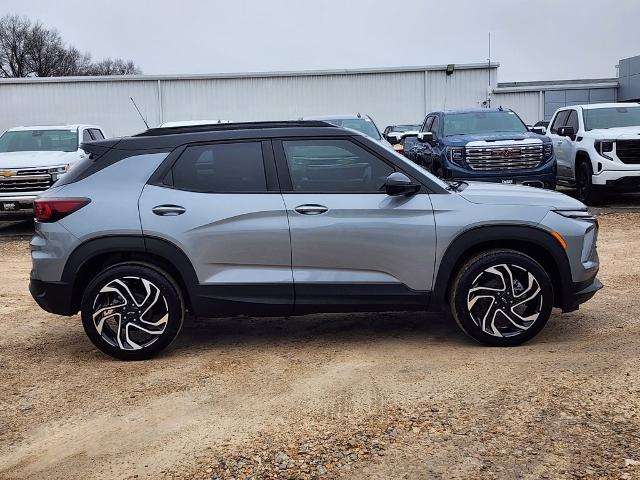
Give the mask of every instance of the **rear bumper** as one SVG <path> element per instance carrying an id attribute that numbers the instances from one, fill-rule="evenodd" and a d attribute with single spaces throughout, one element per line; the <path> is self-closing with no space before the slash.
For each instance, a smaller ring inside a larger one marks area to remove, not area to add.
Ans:
<path id="1" fill-rule="evenodd" d="M 68 316 L 73 315 L 78 312 L 78 307 L 73 304 L 72 291 L 72 285 L 65 282 L 46 282 L 35 279 L 30 279 L 29 290 L 34 299 L 42 309 L 50 313 Z"/>
<path id="2" fill-rule="evenodd" d="M 572 289 L 565 296 L 563 300 L 562 310 L 564 313 L 577 310 L 582 303 L 584 303 L 593 297 L 599 290 L 603 288 L 603 284 L 595 277 L 587 281 L 573 284 Z"/>

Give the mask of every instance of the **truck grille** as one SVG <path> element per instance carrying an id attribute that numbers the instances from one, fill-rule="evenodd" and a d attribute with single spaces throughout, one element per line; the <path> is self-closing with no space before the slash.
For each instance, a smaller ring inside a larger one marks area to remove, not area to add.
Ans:
<path id="1" fill-rule="evenodd" d="M 19 170 L 14 176 L 6 177 L 0 176 L 0 193 L 40 192 L 47 189 L 53 184 L 51 174 L 46 173 L 46 170 Z"/>
<path id="2" fill-rule="evenodd" d="M 640 140 L 618 140 L 616 143 L 616 152 L 618 157 L 623 163 L 630 164 L 640 164 Z"/>
<path id="3" fill-rule="evenodd" d="M 466 147 L 466 159 L 467 163 L 472 170 L 483 171 L 506 170 L 516 170 L 536 168 L 543 162 L 543 146 L 540 142 L 535 144 L 515 145 L 498 145 L 487 147 Z"/>

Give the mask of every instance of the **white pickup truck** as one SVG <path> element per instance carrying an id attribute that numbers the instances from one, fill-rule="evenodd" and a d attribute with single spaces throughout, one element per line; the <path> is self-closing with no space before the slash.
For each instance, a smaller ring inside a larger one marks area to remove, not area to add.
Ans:
<path id="1" fill-rule="evenodd" d="M 33 201 L 39 194 L 47 189 L 86 155 L 80 147 L 81 143 L 106 138 L 101 127 L 93 125 L 67 125 L 63 126 L 40 126 L 18 127 L 7 130 L 0 137 L 0 220 L 6 220 L 33 217 Z"/>
<path id="2" fill-rule="evenodd" d="M 614 189 L 618 191 L 640 191 L 640 105 L 635 103 L 609 103 L 605 104 L 577 105 L 558 109 L 553 116 L 547 135 L 553 139 L 557 162 L 557 183 L 576 187 L 579 199 L 590 206 L 601 202 L 601 193 L 606 189 Z"/>

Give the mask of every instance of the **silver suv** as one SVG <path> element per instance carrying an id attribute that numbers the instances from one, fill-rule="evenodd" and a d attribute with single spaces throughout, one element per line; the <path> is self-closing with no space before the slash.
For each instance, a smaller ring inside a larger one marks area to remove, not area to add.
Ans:
<path id="1" fill-rule="evenodd" d="M 529 187 L 443 181 L 363 134 L 319 122 L 272 122 L 152 129 L 133 137 L 100 141 L 83 145 L 89 156 L 35 201 L 36 231 L 31 243 L 33 266 L 30 289 L 39 306 L 55 314 L 72 315 L 80 311 L 84 329 L 97 348 L 119 359 L 143 359 L 157 354 L 176 338 L 187 312 L 193 316 L 286 315 L 322 312 L 439 310 L 448 304 L 457 323 L 469 336 L 486 345 L 513 346 L 531 339 L 544 327 L 554 306 L 569 312 L 591 297 L 602 286 L 596 278 L 599 264 L 596 251 L 597 223 L 581 203 L 565 195 Z"/>

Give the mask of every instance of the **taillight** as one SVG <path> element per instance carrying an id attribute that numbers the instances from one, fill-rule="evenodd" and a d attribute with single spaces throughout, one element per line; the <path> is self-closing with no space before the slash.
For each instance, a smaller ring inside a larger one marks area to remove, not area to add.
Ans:
<path id="1" fill-rule="evenodd" d="M 36 222 L 49 223 L 57 221 L 80 209 L 92 201 L 88 198 L 43 198 L 34 200 L 34 213 Z"/>

